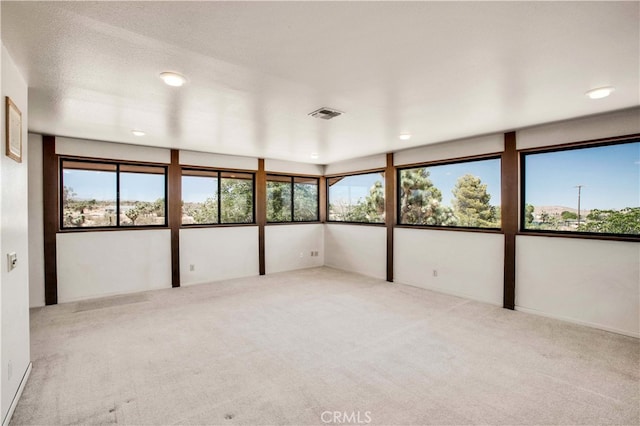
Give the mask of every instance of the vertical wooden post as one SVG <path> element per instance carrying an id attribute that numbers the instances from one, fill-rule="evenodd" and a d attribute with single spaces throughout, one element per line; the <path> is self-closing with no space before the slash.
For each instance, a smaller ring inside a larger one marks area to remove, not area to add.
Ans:
<path id="1" fill-rule="evenodd" d="M 266 214 L 266 175 L 264 159 L 258 159 L 258 171 L 256 177 L 256 218 L 259 234 L 259 244 L 258 248 L 259 252 L 259 274 L 264 276 L 266 272 L 265 257 L 265 236 Z"/>
<path id="2" fill-rule="evenodd" d="M 182 172 L 179 160 L 179 150 L 171 149 L 171 161 L 168 171 L 168 198 L 167 202 L 168 208 L 168 222 L 171 233 L 171 257 L 172 279 L 172 287 L 180 287 L 180 231 L 182 216 L 182 205 L 181 188 Z"/>
<path id="3" fill-rule="evenodd" d="M 501 200 L 501 215 L 502 227 L 505 239 L 504 250 L 504 276 L 503 307 L 509 309 L 513 310 L 515 306 L 516 264 L 516 235 L 518 231 L 519 214 L 518 205 L 519 184 L 518 173 L 518 155 L 516 145 L 516 132 L 510 132 L 504 134 L 504 149 L 501 161 L 501 179 L 502 185 Z"/>
<path id="4" fill-rule="evenodd" d="M 60 226 L 60 204 L 59 206 L 60 178 L 59 161 L 56 152 L 56 140 L 54 136 L 43 136 L 42 141 L 43 181 L 43 228 L 44 250 L 44 271 L 45 305 L 53 305 L 58 303 L 57 274 L 57 247 L 56 238 L 57 232 Z"/>
<path id="5" fill-rule="evenodd" d="M 326 223 L 328 205 L 327 204 L 327 182 L 326 177 L 322 176 L 319 180 L 319 189 L 318 187 L 319 195 L 319 221 L 322 223 Z"/>
<path id="6" fill-rule="evenodd" d="M 394 157 L 393 153 L 388 153 L 386 157 L 385 180 L 385 222 L 387 233 L 387 265 L 386 280 L 389 282 L 393 282 L 394 276 L 394 229 L 396 222 L 396 170 L 394 166 Z"/>

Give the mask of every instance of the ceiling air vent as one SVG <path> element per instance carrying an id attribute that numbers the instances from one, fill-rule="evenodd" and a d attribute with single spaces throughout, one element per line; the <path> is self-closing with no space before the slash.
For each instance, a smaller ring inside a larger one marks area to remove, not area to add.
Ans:
<path id="1" fill-rule="evenodd" d="M 343 114 L 343 112 L 333 109 L 325 107 L 319 109 L 308 114 L 309 115 L 313 117 L 328 120 L 341 115 Z"/>

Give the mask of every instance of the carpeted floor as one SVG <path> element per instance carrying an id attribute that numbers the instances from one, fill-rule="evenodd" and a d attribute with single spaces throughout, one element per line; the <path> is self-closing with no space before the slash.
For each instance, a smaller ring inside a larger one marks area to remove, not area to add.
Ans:
<path id="1" fill-rule="evenodd" d="M 206 424 L 229 425 L 277 424 L 290 425 L 355 424 L 611 424 L 638 425 L 640 421 L 640 340 L 504 309 L 451 296 L 325 268 L 320 268 L 39 308 L 31 313 L 33 371 L 10 424 Z"/>

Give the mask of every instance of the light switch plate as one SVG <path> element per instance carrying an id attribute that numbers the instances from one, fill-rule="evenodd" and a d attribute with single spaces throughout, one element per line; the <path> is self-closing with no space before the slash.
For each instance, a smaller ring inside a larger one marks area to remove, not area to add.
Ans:
<path id="1" fill-rule="evenodd" d="M 7 254 L 8 267 L 8 271 L 10 271 L 16 268 L 17 264 L 17 254 L 14 252 L 12 252 Z"/>

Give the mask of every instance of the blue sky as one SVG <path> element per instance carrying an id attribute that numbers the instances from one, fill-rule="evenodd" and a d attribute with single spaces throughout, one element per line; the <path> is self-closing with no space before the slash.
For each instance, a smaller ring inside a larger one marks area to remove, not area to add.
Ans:
<path id="1" fill-rule="evenodd" d="M 115 201 L 116 187 L 116 172 L 99 171 L 65 170 L 63 174 L 64 185 L 73 189 L 76 194 L 75 198 L 80 199 L 95 199 L 99 201 Z M 163 175 L 134 173 L 123 173 L 120 174 L 121 200 L 126 201 L 147 201 L 152 202 L 160 198 L 164 198 L 164 179 Z"/>
<path id="2" fill-rule="evenodd" d="M 217 178 L 197 176 L 182 176 L 182 197 L 184 202 L 203 202 L 208 198 L 216 198 L 218 185 Z"/>
<path id="3" fill-rule="evenodd" d="M 371 174 L 355 175 L 345 177 L 337 183 L 329 186 L 329 200 L 331 203 L 344 204 L 357 204 L 359 200 L 364 200 L 370 192 L 370 188 L 374 185 L 376 181 L 380 181 L 384 183 L 384 179 L 382 173 L 369 173 Z"/>
<path id="4" fill-rule="evenodd" d="M 640 142 L 548 153 L 530 154 L 526 156 L 526 202 L 538 206 L 549 206 L 556 205 L 577 208 L 577 185 L 583 185 L 581 193 L 581 209 L 615 209 L 640 206 Z M 444 205 L 449 205 L 453 197 L 451 191 L 459 177 L 468 173 L 481 178 L 482 182 L 487 184 L 493 205 L 500 205 L 500 160 L 494 159 L 429 167 L 430 179 L 442 192 Z M 115 172 L 64 170 L 64 184 L 73 189 L 78 199 L 114 200 L 116 183 Z M 153 201 L 164 196 L 164 181 L 162 176 L 136 173 L 121 173 L 122 200 Z M 342 181 L 330 187 L 331 200 L 346 200 L 350 195 L 353 203 L 367 196 L 372 185 L 378 180 L 383 180 L 380 173 L 344 177 Z M 185 202 L 201 202 L 215 193 L 217 185 L 215 178 L 185 177 L 183 181 L 183 197 Z"/>
<path id="5" fill-rule="evenodd" d="M 556 205 L 577 208 L 578 185 L 583 185 L 581 192 L 581 209 L 615 209 L 640 206 L 640 141 L 636 143 L 598 147 L 593 148 L 526 155 L 525 182 L 526 204 L 550 206 Z"/>
<path id="6" fill-rule="evenodd" d="M 442 201 L 444 205 L 450 205 L 453 196 L 452 191 L 459 177 L 468 174 L 478 177 L 487 185 L 487 190 L 491 195 L 491 205 L 500 205 L 500 159 L 494 159 L 429 167 L 430 178 L 433 183 L 442 193 Z M 332 202 L 345 201 L 349 199 L 350 194 L 352 203 L 356 203 L 359 198 L 364 199 L 369 193 L 370 189 L 376 181 L 382 181 L 380 173 L 373 173 L 364 175 L 349 176 L 330 187 L 330 197 Z"/>
<path id="7" fill-rule="evenodd" d="M 459 177 L 470 174 L 481 179 L 482 183 L 487 185 L 487 192 L 491 195 L 490 204 L 499 206 L 501 198 L 500 179 L 500 159 L 492 159 L 490 160 L 485 160 L 437 166 L 429 167 L 431 181 L 442 193 L 442 205 L 451 206 L 451 202 L 454 197 L 452 191 Z"/>

